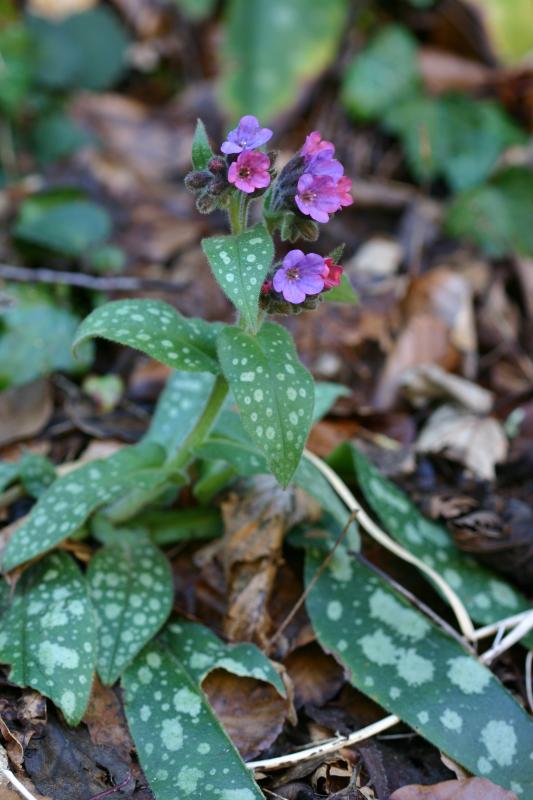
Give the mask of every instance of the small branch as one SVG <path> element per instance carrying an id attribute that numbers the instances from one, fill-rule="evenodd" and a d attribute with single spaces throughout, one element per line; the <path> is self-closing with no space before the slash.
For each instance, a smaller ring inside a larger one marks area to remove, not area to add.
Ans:
<path id="1" fill-rule="evenodd" d="M 318 743 L 308 748 L 286 755 L 268 759 L 246 762 L 246 766 L 250 769 L 266 771 L 276 770 L 319 757 L 335 752 L 345 747 L 349 747 L 387 730 L 401 721 L 396 715 L 390 715 L 347 736 L 338 737 Z"/>
<path id="2" fill-rule="evenodd" d="M 0 768 L 0 772 L 15 789 L 27 800 L 37 800 L 16 777 L 9 769 Z"/>
<path id="3" fill-rule="evenodd" d="M 531 611 L 527 610 L 479 628 L 475 630 L 473 640 L 478 641 L 497 633 L 501 628 L 506 629 L 514 627 L 524 619 L 528 617 Z"/>
<path id="4" fill-rule="evenodd" d="M 429 577 L 440 590 L 453 610 L 460 628 L 465 638 L 469 641 L 473 640 L 475 630 L 471 619 L 462 601 L 441 575 L 400 545 L 381 529 L 367 514 L 346 485 L 326 463 L 306 449 L 303 455 L 319 469 L 349 509 L 357 512 L 359 522 L 369 535 L 387 549 L 405 561 L 412 564 Z"/>
<path id="5" fill-rule="evenodd" d="M 480 656 L 480 661 L 486 665 L 488 665 L 494 660 L 522 639 L 529 631 L 533 629 L 533 608 L 524 618 L 509 634 L 487 651 Z"/>
<path id="6" fill-rule="evenodd" d="M 269 650 L 292 620 L 307 598 L 309 594 L 328 565 L 333 557 L 335 552 L 346 536 L 351 524 L 357 519 L 357 512 L 352 512 L 345 525 L 335 542 L 333 547 L 329 552 L 326 557 L 318 568 L 302 594 L 276 631 L 267 644 L 268 651 Z"/>
<path id="7" fill-rule="evenodd" d="M 95 291 L 112 292 L 112 291 L 127 292 L 145 290 L 163 290 L 169 292 L 175 292 L 182 291 L 186 285 L 185 283 L 178 284 L 173 282 L 155 279 L 145 279 L 132 276 L 96 276 L 82 273 L 45 269 L 33 269 L 3 264 L 0 264 L 0 279 L 24 283 L 35 283 L 68 285 Z"/>

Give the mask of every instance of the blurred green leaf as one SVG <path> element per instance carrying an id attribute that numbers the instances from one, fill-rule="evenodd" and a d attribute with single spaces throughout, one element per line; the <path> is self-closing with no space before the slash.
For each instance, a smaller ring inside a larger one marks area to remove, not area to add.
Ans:
<path id="1" fill-rule="evenodd" d="M 111 220 L 106 210 L 92 201 L 85 199 L 78 193 L 55 189 L 32 196 L 21 205 L 17 222 L 14 228 L 14 234 L 21 241 L 46 248 L 75 258 L 84 255 L 87 249 L 104 241 L 111 233 Z"/>
<path id="2" fill-rule="evenodd" d="M 26 383 L 55 370 L 60 370 L 71 373 L 83 372 L 91 364 L 93 356 L 93 345 L 84 346 L 80 353 L 80 358 L 74 360 L 70 350 L 70 344 L 80 321 L 78 317 L 69 310 L 55 306 L 47 292 L 33 288 L 9 288 L 9 295 L 15 300 L 15 304 L 4 311 L 0 317 L 0 386 L 18 385 Z"/>
<path id="3" fill-rule="evenodd" d="M 213 155 L 204 124 L 201 119 L 198 118 L 192 145 L 192 164 L 195 170 L 205 170 L 209 162 Z"/>
<path id="4" fill-rule="evenodd" d="M 411 98 L 393 107 L 385 117 L 386 127 L 401 137 L 409 164 L 415 176 L 422 181 L 431 180 L 438 176 L 444 176 L 452 188 L 457 191 L 476 185 L 488 177 L 501 154 L 507 147 L 525 141 L 525 137 L 500 106 L 492 102 L 475 100 L 459 94 L 454 94 L 439 98 L 421 96 Z"/>
<path id="5" fill-rule="evenodd" d="M 339 285 L 328 290 L 324 295 L 324 301 L 329 302 L 339 302 L 352 304 L 356 304 L 359 302 L 359 298 L 350 281 L 346 274 L 343 274 Z"/>
<path id="6" fill-rule="evenodd" d="M 49 163 L 66 156 L 93 141 L 93 137 L 62 112 L 56 111 L 38 119 L 32 132 L 32 143 L 35 154 L 40 162 Z"/>
<path id="7" fill-rule="evenodd" d="M 295 105 L 302 87 L 322 72 L 334 58 L 346 19 L 348 4 L 346 0 L 293 0 L 289 3 L 285 0 L 230 0 L 227 11 L 227 29 L 222 55 L 222 95 L 224 106 L 233 118 L 246 114 L 256 114 L 264 123 Z"/>
<path id="8" fill-rule="evenodd" d="M 95 90 L 103 90 L 111 87 L 122 77 L 126 69 L 126 49 L 129 43 L 129 35 L 119 18 L 109 7 L 101 5 L 82 13 L 73 15 L 59 21 L 53 21 L 35 16 L 28 17 L 29 27 L 35 38 L 38 63 L 38 75 L 40 84 L 50 89 L 60 90 L 77 88 Z"/>
<path id="9" fill-rule="evenodd" d="M 370 42 L 366 48 L 348 67 L 343 84 L 342 97 L 347 109 L 356 117 L 364 119 L 378 118 L 392 107 L 396 108 L 401 100 L 417 91 L 420 81 L 417 57 L 417 45 L 415 40 L 406 29 L 394 24 L 381 30 Z"/>
<path id="10" fill-rule="evenodd" d="M 216 0 L 174 0 L 174 2 L 186 16 L 195 22 L 201 21 L 208 17 L 214 10 L 216 5 Z"/>
<path id="11" fill-rule="evenodd" d="M 25 26 L 17 22 L 13 22 L 0 29 L 0 53 L 2 58 L 0 72 L 0 111 L 9 116 L 17 113 L 24 102 L 30 90 L 34 76 L 35 67 L 32 52 L 32 43 Z"/>
<path id="12" fill-rule="evenodd" d="M 489 0 L 470 0 L 479 10 L 487 25 L 491 42 L 498 56 L 508 62 L 515 62 L 533 51 L 533 25 L 531 24 L 533 16 L 533 5 L 531 0 Z"/>
<path id="13" fill-rule="evenodd" d="M 490 256 L 499 257 L 509 253 L 517 253 L 525 255 L 533 255 L 533 228 L 531 224 L 531 210 L 533 206 L 533 170 L 520 167 L 512 167 L 499 173 L 487 184 L 464 192 L 458 196 L 449 209 L 446 221 L 447 230 L 453 236 L 466 238 L 479 246 Z"/>

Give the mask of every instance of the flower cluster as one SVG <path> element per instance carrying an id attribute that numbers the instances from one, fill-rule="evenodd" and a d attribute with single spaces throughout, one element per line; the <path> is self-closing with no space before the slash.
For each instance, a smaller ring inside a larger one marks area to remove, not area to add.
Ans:
<path id="1" fill-rule="evenodd" d="M 258 197 L 268 189 L 268 196 L 263 213 L 270 234 L 279 229 L 282 240 L 294 242 L 299 239 L 314 240 L 318 237 L 318 223 L 327 223 L 331 215 L 352 203 L 350 179 L 344 175 L 344 167 L 335 157 L 335 146 L 316 131 L 310 133 L 301 149 L 286 165 L 277 177 L 273 167 L 274 153 L 264 153 L 262 149 L 273 136 L 272 130 L 262 127 L 254 115 L 244 115 L 234 129 L 229 132 L 220 148 L 222 155 L 212 157 L 207 164 L 207 169 L 190 172 L 186 179 L 186 186 L 197 195 L 197 206 L 204 214 L 214 209 L 228 207 L 235 201 L 243 208 L 246 219 L 247 202 Z M 343 269 L 331 259 L 293 248 L 272 270 L 262 287 L 261 306 L 272 313 L 283 312 L 293 313 L 303 307 L 314 307 L 322 294 L 340 283 Z"/>

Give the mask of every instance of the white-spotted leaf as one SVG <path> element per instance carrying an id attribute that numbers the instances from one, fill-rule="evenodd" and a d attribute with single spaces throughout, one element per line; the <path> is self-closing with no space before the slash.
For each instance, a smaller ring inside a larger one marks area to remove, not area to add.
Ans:
<path id="1" fill-rule="evenodd" d="M 0 491 L 18 479 L 30 496 L 37 497 L 51 485 L 55 479 L 55 470 L 52 463 L 45 457 L 34 453 L 28 452 L 23 454 L 18 462 L 6 462 L 0 463 Z"/>
<path id="2" fill-rule="evenodd" d="M 260 223 L 236 236 L 211 237 L 203 240 L 202 246 L 215 276 L 227 296 L 240 312 L 249 330 L 253 332 L 257 331 L 258 304 L 261 287 L 271 266 L 274 254 L 273 242 L 264 224 Z"/>
<path id="3" fill-rule="evenodd" d="M 123 300 L 108 303 L 95 309 L 82 323 L 78 329 L 73 345 L 75 351 L 82 342 L 91 338 L 100 337 L 137 349 L 164 364 L 171 367 L 190 372 L 219 372 L 215 351 L 215 337 L 221 325 L 214 323 L 210 324 L 202 320 L 185 318 L 171 306 L 163 302 L 152 300 Z"/>
<path id="4" fill-rule="evenodd" d="M 59 707 L 70 724 L 78 724 L 86 709 L 91 688 L 95 656 L 95 638 L 93 616 L 84 581 L 79 569 L 71 557 L 62 551 L 47 556 L 24 572 L 17 584 L 12 603 L 2 618 L 2 628 L 0 634 L 0 661 L 11 665 L 10 680 L 20 686 L 28 686 L 47 696 Z"/>
<path id="5" fill-rule="evenodd" d="M 457 548 L 444 526 L 426 519 L 402 491 L 383 477 L 355 447 L 347 445 L 337 449 L 330 462 L 342 472 L 355 468 L 359 484 L 369 504 L 392 537 L 408 550 L 439 572 L 461 599 L 473 619 L 486 625 L 531 608 L 526 598 L 498 574 L 480 564 Z M 523 639 L 524 644 L 533 645 L 533 633 Z"/>
<path id="6" fill-rule="evenodd" d="M 144 773 L 157 800 L 201 797 L 205 800 L 263 800 L 263 796 L 248 769 L 217 719 L 200 687 L 201 680 L 212 668 L 221 667 L 240 674 L 271 681 L 284 694 L 283 685 L 267 658 L 253 645 L 224 645 L 208 629 L 189 623 L 168 626 L 159 638 L 147 646 L 123 675 L 126 715 Z"/>
<path id="7" fill-rule="evenodd" d="M 206 373 L 194 373 L 178 371 L 169 377 L 159 399 L 149 428 L 144 438 L 145 442 L 155 442 L 166 448 L 169 455 L 174 453 L 184 441 L 203 412 L 215 380 L 212 374 Z"/>
<path id="8" fill-rule="evenodd" d="M 195 170 L 205 170 L 209 162 L 213 155 L 209 142 L 204 124 L 202 120 L 198 118 L 192 145 L 192 163 Z"/>
<path id="9" fill-rule="evenodd" d="M 445 753 L 475 774 L 485 776 L 525 797 L 531 797 L 533 790 L 533 761 L 530 756 L 533 739 L 533 721 L 485 666 L 462 648 L 459 642 L 446 634 L 365 565 L 346 556 L 344 564 L 332 564 L 322 572 L 307 599 L 307 608 L 313 627 L 322 646 L 347 668 L 352 684 L 390 712 L 398 716 Z M 324 558 L 323 550 L 311 548 L 306 556 L 306 581 L 308 586 Z"/>
<path id="10" fill-rule="evenodd" d="M 9 606 L 10 588 L 6 581 L 2 578 L 0 578 L 0 619 Z"/>
<path id="11" fill-rule="evenodd" d="M 266 458 L 270 469 L 283 487 L 288 485 L 300 460 L 312 419 L 314 404 L 314 387 L 311 375 L 298 360 L 293 340 L 289 333 L 279 325 L 269 322 L 264 324 L 257 336 L 252 336 L 239 329 L 232 327 L 226 328 L 219 337 L 218 348 L 220 362 L 240 412 L 243 425 L 249 436 Z"/>
<path id="12" fill-rule="evenodd" d="M 0 462 L 0 491 L 2 491 L 14 481 L 18 478 L 19 472 L 19 466 L 17 463 L 5 462 Z"/>
<path id="13" fill-rule="evenodd" d="M 100 550 L 90 561 L 87 575 L 89 592 L 95 611 L 97 630 L 97 671 L 104 684 L 112 685 L 146 643 L 155 635 L 165 622 L 172 608 L 173 584 L 169 563 L 163 553 L 149 541 L 126 536 L 123 541 L 108 545 Z"/>
<path id="14" fill-rule="evenodd" d="M 9 570 L 51 549 L 78 530 L 96 509 L 121 497 L 130 491 L 150 491 L 166 481 L 166 472 L 161 466 L 166 452 L 154 442 L 125 448 L 106 459 L 92 461 L 56 481 L 39 499 L 28 518 L 15 532 L 4 549 L 3 568 Z"/>

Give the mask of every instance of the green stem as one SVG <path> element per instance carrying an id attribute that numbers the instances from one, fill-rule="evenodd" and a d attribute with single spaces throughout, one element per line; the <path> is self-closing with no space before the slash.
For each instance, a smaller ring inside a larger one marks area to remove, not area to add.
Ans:
<path id="1" fill-rule="evenodd" d="M 228 211 L 229 217 L 230 228 L 232 235 L 238 235 L 242 231 L 241 222 L 241 204 L 240 195 L 234 195 L 231 199 Z"/>
<path id="2" fill-rule="evenodd" d="M 203 443 L 217 418 L 228 392 L 228 386 L 224 377 L 219 375 L 216 379 L 209 397 L 203 412 L 201 416 L 181 447 L 174 457 L 167 462 L 167 467 L 176 470 L 180 470 L 186 467 L 192 459 L 196 448 Z"/>

